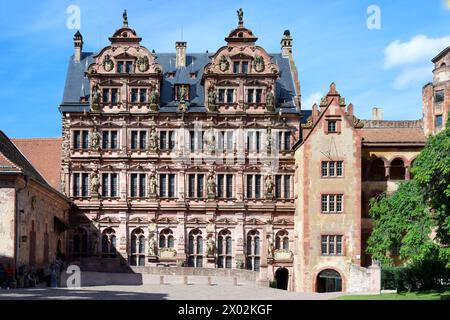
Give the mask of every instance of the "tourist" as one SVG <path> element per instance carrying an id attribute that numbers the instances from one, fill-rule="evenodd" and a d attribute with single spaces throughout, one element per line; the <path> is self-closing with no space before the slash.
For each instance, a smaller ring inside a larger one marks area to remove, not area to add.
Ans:
<path id="1" fill-rule="evenodd" d="M 50 284 L 51 288 L 57 288 L 57 270 L 55 265 L 53 263 L 50 267 Z"/>

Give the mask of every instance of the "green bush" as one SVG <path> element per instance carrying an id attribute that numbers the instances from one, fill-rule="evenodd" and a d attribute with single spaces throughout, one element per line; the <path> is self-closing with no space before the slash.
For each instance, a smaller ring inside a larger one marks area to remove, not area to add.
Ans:
<path id="1" fill-rule="evenodd" d="M 271 281 L 269 283 L 270 288 L 277 288 L 277 281 L 275 280 Z"/>

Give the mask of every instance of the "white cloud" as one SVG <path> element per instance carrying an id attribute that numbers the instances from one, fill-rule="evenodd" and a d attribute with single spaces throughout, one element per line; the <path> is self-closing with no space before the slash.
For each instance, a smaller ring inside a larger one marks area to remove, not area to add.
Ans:
<path id="1" fill-rule="evenodd" d="M 430 79 L 432 74 L 433 66 L 427 66 L 425 67 L 419 67 L 407 69 L 403 70 L 399 76 L 394 80 L 393 87 L 398 90 L 408 89 L 416 86 L 420 86 L 426 83 Z"/>
<path id="2" fill-rule="evenodd" d="M 318 92 L 317 92 L 310 95 L 306 98 L 302 104 L 302 107 L 308 109 L 313 108 L 311 107 L 315 104 L 313 103 L 319 104 L 319 103 L 321 99 L 324 95 L 322 93 Z"/>
<path id="3" fill-rule="evenodd" d="M 430 63 L 431 59 L 448 46 L 450 45 L 450 35 L 439 38 L 429 38 L 425 35 L 417 35 L 407 42 L 402 42 L 398 40 L 391 42 L 384 50 L 385 59 L 384 63 L 386 68 L 393 68 L 398 66 L 402 66 L 420 63 Z"/>

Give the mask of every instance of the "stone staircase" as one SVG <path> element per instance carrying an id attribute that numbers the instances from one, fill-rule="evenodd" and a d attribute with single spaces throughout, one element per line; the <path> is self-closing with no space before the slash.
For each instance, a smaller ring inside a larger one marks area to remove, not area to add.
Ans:
<path id="1" fill-rule="evenodd" d="M 121 264 L 120 258 L 110 258 L 106 259 L 98 257 L 89 257 L 87 258 L 80 258 L 77 260 L 70 261 L 67 265 L 78 265 L 82 271 L 91 272 L 118 273 L 133 273 L 133 270 L 129 266 Z"/>

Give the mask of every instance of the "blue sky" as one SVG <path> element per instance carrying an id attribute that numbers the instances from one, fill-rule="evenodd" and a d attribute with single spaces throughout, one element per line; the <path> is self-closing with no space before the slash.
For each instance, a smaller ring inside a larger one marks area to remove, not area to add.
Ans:
<path id="1" fill-rule="evenodd" d="M 182 1 L 178 0 L 90 1 L 63 0 L 31 1 L 16 0 L 2 3 L 0 14 L 0 51 L 2 58 L 0 65 L 0 96 L 1 102 L 0 129 L 11 137 L 56 137 L 61 135 L 61 119 L 57 109 L 62 97 L 68 60 L 73 53 L 73 31 L 66 26 L 69 15 L 66 9 L 71 5 L 78 5 L 81 11 L 81 31 L 84 37 L 84 51 L 98 51 L 108 44 L 108 38 L 121 25 L 123 9 L 128 9 L 129 23 L 143 39 L 143 45 L 158 52 L 174 52 L 174 42 L 181 39 L 181 29 L 190 52 L 213 52 L 223 45 L 225 36 L 237 25 L 236 10 L 241 6 L 244 10 L 245 25 L 259 37 L 258 43 L 271 53 L 280 53 L 280 40 L 284 30 L 289 28 L 294 39 L 294 56 L 301 81 L 303 109 L 310 109 L 313 102 L 326 93 L 331 82 L 336 82 L 338 91 L 355 105 L 355 113 L 361 118 L 370 118 L 373 106 L 384 108 L 384 119 L 421 119 L 421 87 L 432 79 L 432 58 L 450 44 L 450 0 L 413 1 L 409 0 L 340 0 L 303 1 L 293 0 L 276 1 L 272 0 L 200 0 Z M 369 5 L 377 5 L 381 11 L 381 29 L 369 30 L 366 23 L 371 14 L 366 13 Z"/>

